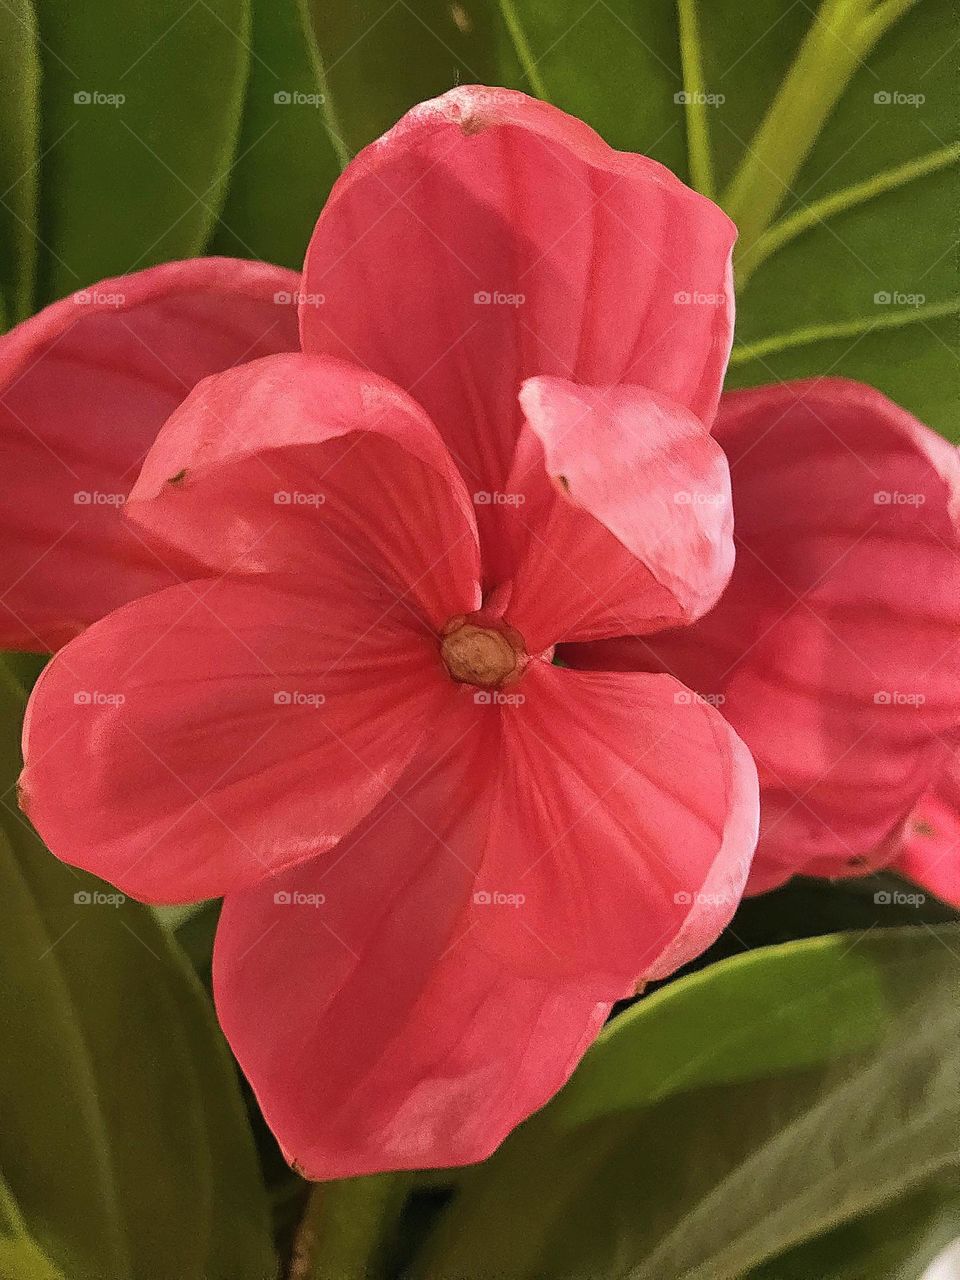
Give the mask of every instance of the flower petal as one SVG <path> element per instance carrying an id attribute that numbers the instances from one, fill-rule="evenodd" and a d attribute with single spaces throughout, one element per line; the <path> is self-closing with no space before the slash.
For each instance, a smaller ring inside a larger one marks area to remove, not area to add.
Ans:
<path id="1" fill-rule="evenodd" d="M 594 384 L 637 383 L 678 402 L 709 424 L 714 415 L 731 342 L 733 306 L 730 259 L 736 229 L 720 210 L 649 158 L 612 151 L 588 126 L 547 104 L 510 90 L 462 86 L 417 107 L 347 167 L 320 217 L 306 258 L 301 330 L 304 349 L 360 361 L 404 388 L 423 404 L 459 461 L 470 491 L 502 491 L 522 422 L 515 395 L 525 378 L 544 373 Z M 492 504 L 480 516 L 485 549 L 504 513 Z"/>
<path id="2" fill-rule="evenodd" d="M 519 395 L 528 423 L 508 485 L 510 492 L 526 492 L 522 528 L 514 524 L 519 563 L 509 607 L 511 622 L 524 636 L 532 652 L 559 640 L 580 640 L 657 630 L 694 620 L 714 605 L 730 576 L 734 563 L 733 518 L 728 465 L 723 451 L 693 413 L 637 386 L 581 387 L 556 378 L 534 378 L 525 383 Z"/>
<path id="3" fill-rule="evenodd" d="M 759 892 L 797 873 L 851 875 L 891 860 L 891 838 L 937 775 L 950 748 L 945 738 L 960 721 L 960 453 L 872 388 L 834 378 L 740 391 L 724 398 L 715 433 L 731 459 L 738 549 L 734 576 L 719 605 L 693 628 L 631 642 L 612 641 L 566 658 L 577 665 L 665 669 L 717 702 L 757 758 L 763 792 L 763 822 L 750 887 Z"/>
<path id="4" fill-rule="evenodd" d="M 327 1179 L 398 1169 L 461 1165 L 486 1158 L 515 1125 L 548 1100 L 566 1079 L 602 1025 L 610 1006 L 576 981 L 560 984 L 514 976 L 476 948 L 462 916 L 475 871 L 447 846 L 452 828 L 482 830 L 484 809 L 471 777 L 482 764 L 484 734 L 471 732 L 472 703 L 462 703 L 441 721 L 397 789 L 328 860 L 318 860 L 225 900 L 214 953 L 214 988 L 219 1020 L 288 1159 L 308 1178 Z"/>
<path id="5" fill-rule="evenodd" d="M 6 470 L 0 501 L 0 525 L 4 538 L 4 565 L 0 578 L 0 646 L 39 650 L 57 648 L 96 619 L 128 600 L 196 574 L 197 566 L 189 556 L 159 555 L 125 528 L 117 513 L 162 422 L 200 379 L 243 360 L 298 347 L 295 305 L 300 278 L 294 273 L 264 264 L 223 259 L 203 259 L 169 264 L 100 283 L 53 304 L 0 339 L 0 419 Z"/>
<path id="6" fill-rule="evenodd" d="M 960 908 L 960 755 L 953 753 L 935 783 L 922 797 L 908 819 L 902 834 L 901 851 L 893 866 L 897 871 L 930 891 L 942 900 Z"/>
<path id="7" fill-rule="evenodd" d="M 53 658 L 33 692 L 25 721 L 22 805 L 53 852 L 64 861 L 97 873 L 137 897 L 157 903 L 207 898 L 258 880 L 329 849 L 385 795 L 413 752 L 433 707 L 449 693 L 432 636 L 415 626 L 406 608 L 382 600 L 377 584 L 331 563 L 320 582 L 266 578 L 190 582 L 135 601 L 92 626 Z"/>
<path id="8" fill-rule="evenodd" d="M 285 354 L 246 364 L 202 382 L 169 419 L 147 457 L 127 507 L 127 515 L 160 546 L 191 553 L 216 572 L 318 573 L 329 556 L 377 576 L 387 597 L 409 597 L 435 627 L 479 607 L 479 553 L 473 507 L 437 430 L 414 401 L 384 380 L 342 361 Z"/>
<path id="9" fill-rule="evenodd" d="M 477 946 L 497 955 L 518 972 L 538 976 L 588 976 L 611 995 L 629 983 L 665 976 L 706 948 L 728 922 L 738 904 L 756 842 L 758 811 L 756 770 L 747 750 L 720 715 L 669 677 L 629 673 L 573 672 L 533 661 L 519 686 L 524 701 L 501 705 L 501 743 L 487 791 L 485 845 L 474 905 Z"/>

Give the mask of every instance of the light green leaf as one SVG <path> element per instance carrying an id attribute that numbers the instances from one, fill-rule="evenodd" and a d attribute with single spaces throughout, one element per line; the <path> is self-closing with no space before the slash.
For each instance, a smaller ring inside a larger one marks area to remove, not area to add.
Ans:
<path id="1" fill-rule="evenodd" d="M 269 1236 L 267 1204 L 234 1068 L 206 998 L 177 946 L 148 909 L 117 894 L 107 885 L 62 865 L 45 850 L 11 800 L 18 751 L 16 687 L 5 681 L 2 747 L 5 794 L 0 831 L 0 882 L 5 918 L 0 967 L 0 1021 L 12 1029 L 0 1067 L 0 1171 L 24 1231 L 54 1276 L 58 1268 L 70 1280 L 167 1280 L 272 1280 L 276 1265 Z"/>
<path id="2" fill-rule="evenodd" d="M 875 385 L 943 433 L 956 437 L 959 379 L 956 355 L 957 269 L 953 252 L 960 187 L 956 70 L 947 51 L 956 39 L 955 14 L 949 0 L 871 5 L 865 0 L 824 0 L 813 15 L 805 4 L 792 10 L 785 0 L 766 0 L 744 12 L 745 29 L 733 48 L 727 4 L 704 6 L 704 37 L 711 54 L 707 75 L 728 85 L 728 103 L 716 109 L 713 133 L 721 147 L 727 182 L 720 198 L 740 227 L 737 337 L 728 385 L 741 386 L 800 376 L 844 375 Z M 771 59 L 779 71 L 776 91 L 758 99 L 755 87 Z M 785 35 L 799 15 L 805 23 L 804 39 L 792 47 Z M 794 55 L 790 70 L 777 63 L 781 48 Z M 750 106 L 764 108 L 762 122 Z M 734 55 L 740 63 L 725 75 Z"/>
<path id="3" fill-rule="evenodd" d="M 37 0 L 42 71 L 41 296 L 46 302 L 102 278 L 201 253 L 218 215 L 235 149 L 249 64 L 250 0 L 137 0 L 92 0 L 79 6 L 70 0 Z"/>
<path id="4" fill-rule="evenodd" d="M 27 315 L 31 308 L 36 257 L 36 214 L 39 153 L 39 68 L 35 12 L 31 0 L 6 0 L 0 7 L 0 314 L 5 314 L 5 324 L 11 324 Z"/>
<path id="5" fill-rule="evenodd" d="M 959 928 L 940 926 L 821 938 L 750 953 L 671 984 L 613 1021 L 556 1101 L 518 1131 L 491 1160 L 466 1176 L 422 1269 L 435 1280 L 471 1273 L 513 1277 L 618 1277 L 631 1280 L 732 1280 L 799 1244 L 911 1191 L 955 1163 L 960 1110 L 960 1011 L 957 976 Z"/>

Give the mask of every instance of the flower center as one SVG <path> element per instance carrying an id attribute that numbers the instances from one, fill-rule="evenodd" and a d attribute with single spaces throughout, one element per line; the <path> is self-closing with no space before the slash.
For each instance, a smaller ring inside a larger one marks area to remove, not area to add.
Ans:
<path id="1" fill-rule="evenodd" d="M 519 676 L 525 661 L 522 638 L 510 627 L 495 628 L 479 625 L 462 616 L 451 619 L 444 629 L 440 650 L 443 661 L 452 678 L 460 682 L 489 688 L 510 682 Z"/>

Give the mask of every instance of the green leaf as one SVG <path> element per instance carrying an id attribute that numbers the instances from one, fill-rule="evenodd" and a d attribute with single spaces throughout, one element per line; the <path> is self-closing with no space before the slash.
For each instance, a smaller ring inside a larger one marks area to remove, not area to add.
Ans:
<path id="1" fill-rule="evenodd" d="M 69 0 L 38 0 L 42 84 L 41 297 L 45 302 L 102 278 L 201 253 L 218 215 L 238 135 L 243 95 L 248 72 L 250 27 L 249 0 L 140 0 L 132 5 L 121 0 L 93 0 L 80 6 Z"/>
<path id="2" fill-rule="evenodd" d="M 0 314 L 4 314 L 8 325 L 28 315 L 31 309 L 36 257 L 36 214 L 39 153 L 38 121 L 39 69 L 35 12 L 31 0 L 7 0 L 0 8 Z"/>
<path id="3" fill-rule="evenodd" d="M 3 1127 L 0 1133 L 0 1171 L 18 1222 L 48 1266 L 39 1276 L 61 1272 L 71 1280 L 167 1280 L 270 1280 L 275 1274 L 267 1204 L 234 1067 L 207 1000 L 179 949 L 148 908 L 117 895 L 109 886 L 65 866 L 47 852 L 13 804 L 11 781 L 0 817 L 0 886 L 6 918 L 0 963 L 0 1021 L 13 1028 L 0 1070 Z M 13 780 L 17 765 L 17 690 L 5 681 L 2 778 Z"/>
<path id="4" fill-rule="evenodd" d="M 937 1178 L 904 1196 L 798 1247 L 750 1272 L 748 1280 L 859 1280 L 865 1277 L 889 1277 L 898 1280 L 920 1280 L 927 1267 L 946 1246 L 960 1235 L 960 1192 L 954 1175 Z"/>
<path id="5" fill-rule="evenodd" d="M 955 15 L 949 0 L 927 0 L 915 6 L 896 0 L 872 7 L 866 0 L 825 0 L 813 15 L 806 5 L 792 7 L 784 0 L 765 0 L 746 11 L 734 46 L 728 4 L 702 6 L 708 81 L 725 84 L 728 103 L 715 110 L 714 131 L 728 183 L 720 199 L 740 226 L 737 334 L 728 385 L 742 386 L 788 378 L 832 374 L 857 378 L 876 386 L 946 435 L 956 436 L 959 383 L 956 355 L 957 273 L 953 252 L 960 185 L 956 70 L 947 51 L 955 39 Z M 804 38 L 792 46 L 789 34 L 801 18 Z M 772 69 L 778 82 L 757 94 Z M 791 53 L 791 68 L 784 67 L 781 50 Z M 901 98 L 922 97 L 915 105 Z"/>
<path id="6" fill-rule="evenodd" d="M 0 1178 L 0 1273 L 11 1280 L 67 1280 L 62 1272 L 55 1268 L 30 1236 L 8 1187 Z"/>
<path id="7" fill-rule="evenodd" d="M 333 106 L 345 158 L 385 132 L 414 104 L 442 93 L 459 83 L 497 83 L 498 67 L 496 53 L 499 25 L 493 6 L 478 5 L 472 0 L 450 4 L 450 0 L 419 0 L 415 5 L 404 0 L 368 0 L 361 6 L 327 3 L 323 0 L 306 0 L 326 70 L 327 89 Z"/>
<path id="8" fill-rule="evenodd" d="M 423 1265 L 434 1280 L 475 1272 L 506 1278 L 611 1276 L 641 1280 L 732 1280 L 807 1240 L 878 1209 L 884 1202 L 921 1186 L 955 1163 L 960 1110 L 960 1010 L 957 997 L 957 925 L 834 936 L 772 948 L 732 959 L 666 987 L 613 1021 L 557 1100 L 513 1135 L 493 1158 L 466 1176 Z"/>
<path id="9" fill-rule="evenodd" d="M 253 0 L 252 61 L 237 159 L 232 170 L 227 199 L 211 249 L 215 253 L 241 257 L 254 257 L 300 270 L 314 224 L 340 168 L 338 124 L 304 0 Z"/>
<path id="10" fill-rule="evenodd" d="M 510 18 L 501 36 L 502 82 L 543 97 L 592 125 L 613 147 L 647 153 L 685 178 L 688 172 L 685 107 L 675 99 L 685 88 L 680 59 L 680 32 L 677 9 L 672 0 L 609 0 L 586 7 L 549 0 L 511 0 L 500 7 Z"/>

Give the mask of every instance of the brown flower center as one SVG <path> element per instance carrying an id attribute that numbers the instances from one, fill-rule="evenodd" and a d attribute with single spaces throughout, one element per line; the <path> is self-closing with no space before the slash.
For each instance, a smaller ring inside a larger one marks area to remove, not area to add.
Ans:
<path id="1" fill-rule="evenodd" d="M 508 683 L 519 675 L 522 668 L 522 639 L 510 628 L 496 629 L 475 624 L 462 617 L 452 619 L 446 626 L 441 642 L 441 657 L 453 680 L 489 688 Z"/>

